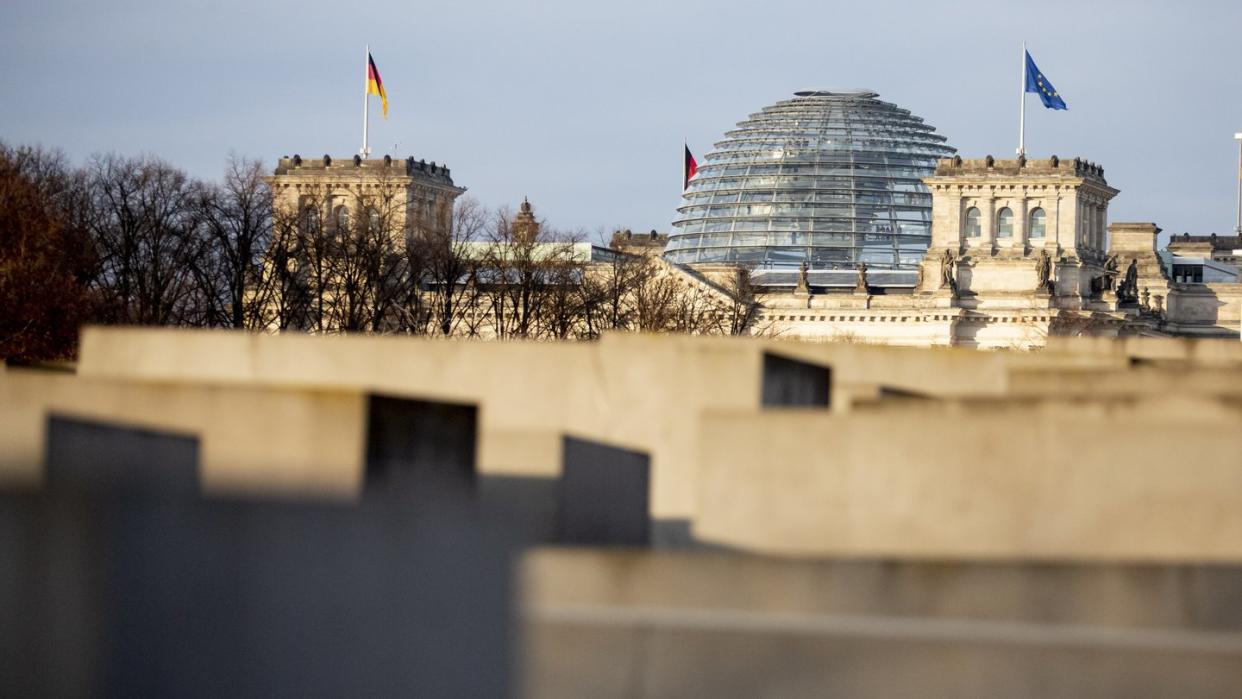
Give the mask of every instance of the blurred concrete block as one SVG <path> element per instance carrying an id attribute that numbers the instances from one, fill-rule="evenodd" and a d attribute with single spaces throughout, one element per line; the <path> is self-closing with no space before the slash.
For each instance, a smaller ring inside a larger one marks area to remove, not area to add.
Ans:
<path id="1" fill-rule="evenodd" d="M 1055 697 L 1234 697 L 1242 683 L 1242 617 L 1234 600 L 1242 591 L 1242 569 L 1236 566 L 877 559 L 800 560 L 713 553 L 684 554 L 547 548 L 524 554 L 522 581 L 524 695 L 534 697 L 807 697 L 812 696 Z"/>
<path id="2" fill-rule="evenodd" d="M 707 414 L 702 419 L 701 452 L 696 473 L 700 495 L 693 533 L 708 542 L 775 555 L 826 556 L 858 555 L 979 557 L 1242 562 L 1242 430 L 1242 403 L 1156 399 L 1109 405 L 1068 399 L 956 400 L 951 409 L 936 401 L 905 401 L 891 407 L 834 415 L 817 411 L 761 411 Z"/>
<path id="3" fill-rule="evenodd" d="M 463 499 L 430 501 L 417 507 L 382 499 L 357 505 L 237 502 L 139 497 L 89 498 L 49 491 L 35 496 L 0 496 L 0 685 L 0 696 L 170 696 L 193 697 L 328 696 L 508 696 L 511 690 L 511 552 L 503 524 Z"/>
<path id="4" fill-rule="evenodd" d="M 31 371 L 10 371 L 0 376 L 0 485 L 35 489 L 44 482 L 47 456 L 49 414 L 170 434 L 193 435 L 198 439 L 199 480 L 202 491 L 209 494 L 240 493 L 303 497 L 353 499 L 360 493 L 364 474 L 366 418 L 365 393 L 304 388 L 205 385 L 86 379 L 78 376 Z"/>
<path id="5" fill-rule="evenodd" d="M 828 367 L 764 352 L 763 356 L 761 402 L 764 407 L 798 406 L 829 407 L 830 401 L 832 372 Z"/>
<path id="6" fill-rule="evenodd" d="M 477 408 L 473 405 L 417 400 L 373 395 L 368 398 L 366 470 L 366 489 L 368 493 L 406 491 L 430 488 L 473 494 L 476 478 Z"/>
<path id="7" fill-rule="evenodd" d="M 650 543 L 651 516 L 649 507 L 650 465 L 648 456 L 644 453 L 566 436 L 563 442 L 563 465 L 559 501 L 559 539 L 562 543 L 645 546 Z"/>
<path id="8" fill-rule="evenodd" d="M 557 543 L 559 534 L 559 517 L 558 513 L 561 484 L 559 478 L 485 475 L 478 479 L 476 496 L 479 507 L 493 517 L 506 523 L 505 531 L 515 546 L 524 546 Z"/>
<path id="9" fill-rule="evenodd" d="M 53 415 L 49 417 L 46 435 L 47 487 L 53 490 L 67 490 L 101 494 L 108 493 L 178 495 L 193 495 L 199 493 L 199 443 L 195 436 Z"/>

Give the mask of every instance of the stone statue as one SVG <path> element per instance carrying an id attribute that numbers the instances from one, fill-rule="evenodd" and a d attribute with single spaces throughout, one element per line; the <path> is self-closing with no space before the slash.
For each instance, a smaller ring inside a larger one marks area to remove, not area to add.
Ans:
<path id="1" fill-rule="evenodd" d="M 1107 258 L 1104 265 L 1103 286 L 1103 291 L 1113 291 L 1119 269 L 1118 257 L 1115 253 Z"/>
<path id="2" fill-rule="evenodd" d="M 1048 289 L 1051 275 L 1051 258 L 1046 250 L 1041 250 L 1039 258 L 1036 264 L 1037 282 L 1037 289 L 1042 291 Z"/>
<path id="3" fill-rule="evenodd" d="M 1150 291 L 1148 287 L 1144 287 L 1142 290 L 1140 307 L 1144 309 L 1148 309 L 1150 305 Z"/>
<path id="4" fill-rule="evenodd" d="M 797 283 L 795 293 L 810 294 L 808 272 L 808 263 L 804 260 L 800 266 L 798 274 Z"/>
<path id="5" fill-rule="evenodd" d="M 1127 268 L 1122 281 L 1118 286 L 1116 291 L 1118 299 L 1127 302 L 1133 302 L 1138 300 L 1138 283 L 1137 260 L 1132 258 Z"/>
<path id="6" fill-rule="evenodd" d="M 856 291 L 862 293 L 868 293 L 867 271 L 868 267 L 865 262 L 860 262 L 857 266 L 857 272 Z"/>
<path id="7" fill-rule="evenodd" d="M 941 288 L 948 288 L 955 294 L 957 290 L 956 273 L 956 260 L 951 250 L 946 248 L 940 257 L 941 273 Z"/>

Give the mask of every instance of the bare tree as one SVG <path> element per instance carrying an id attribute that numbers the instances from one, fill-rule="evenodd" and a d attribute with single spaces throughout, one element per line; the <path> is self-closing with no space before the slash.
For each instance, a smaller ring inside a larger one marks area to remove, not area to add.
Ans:
<path id="1" fill-rule="evenodd" d="M 90 227 L 100 258 L 100 275 L 95 280 L 106 304 L 105 320 L 124 323 L 176 325 L 195 321 L 190 304 L 196 283 L 192 261 L 203 249 L 192 205 L 191 182 L 185 174 L 160 160 L 148 157 L 128 159 L 113 155 L 95 157 L 88 166 L 91 197 Z"/>
<path id="2" fill-rule="evenodd" d="M 669 330 L 673 323 L 678 295 L 681 291 L 681 284 L 669 275 L 658 273 L 657 262 L 650 259 L 644 259 L 644 270 L 642 275 L 636 279 L 630 294 L 633 306 L 634 324 L 632 329 L 644 332 L 663 332 Z"/>
<path id="3" fill-rule="evenodd" d="M 208 250 L 196 258 L 196 271 L 202 291 L 201 295 L 207 305 L 207 325 L 223 325 L 236 328 L 256 328 L 261 326 L 262 314 L 258 304 L 262 297 L 255 292 L 262 280 L 261 257 L 272 244 L 272 195 L 264 180 L 263 166 L 259 161 L 230 158 L 221 184 L 203 184 L 197 187 L 195 205 L 209 245 Z"/>
<path id="4" fill-rule="evenodd" d="M 85 281 L 93 271 L 88 242 L 82 238 L 80 230 L 67 223 L 60 209 L 61 197 L 73 188 L 73 177 L 60 154 L 33 149 L 10 150 L 0 143 L 0 359 L 30 361 L 69 358 L 76 352 L 78 323 L 88 317 L 92 308 Z"/>
<path id="5" fill-rule="evenodd" d="M 634 323 L 635 308 L 632 296 L 633 292 L 651 274 L 648 259 L 615 251 L 605 263 L 594 265 L 585 272 L 579 290 L 583 315 L 584 333 L 585 337 L 595 337 L 603 331 L 630 329 Z"/>
<path id="6" fill-rule="evenodd" d="M 481 263 L 480 276 L 485 278 L 488 289 L 486 300 L 490 305 L 489 314 L 496 338 L 537 338 L 547 333 L 566 332 L 574 324 L 566 317 L 572 307 L 577 307 L 575 292 L 565 282 L 572 277 L 581 278 L 581 262 L 575 258 L 574 235 L 554 231 L 541 222 L 521 222 L 504 209 L 494 214 L 489 245 Z M 560 317 L 549 325 L 552 312 Z"/>
<path id="7" fill-rule="evenodd" d="M 370 184 L 365 194 L 359 189 L 344 203 L 338 204 L 331 212 L 332 218 L 327 227 L 330 277 L 326 291 L 331 311 L 331 327 L 337 330 L 383 332 L 396 330 L 400 325 L 396 308 L 409 280 L 408 268 L 410 260 L 404 249 L 407 241 L 404 210 L 405 201 L 399 184 L 393 179 Z"/>
<path id="8" fill-rule="evenodd" d="M 447 227 L 421 221 L 414 229 L 410 248 L 419 254 L 422 262 L 422 274 L 414 280 L 426 283 L 428 297 L 425 311 L 435 332 L 446 336 L 457 334 L 464 326 L 467 334 L 476 334 L 472 331 L 477 328 L 478 305 L 482 302 L 478 281 L 478 256 L 472 252 L 471 244 L 482 236 L 490 215 L 475 199 L 466 197 L 456 202 Z"/>
<path id="9" fill-rule="evenodd" d="M 543 263 L 543 282 L 542 287 L 543 299 L 540 305 L 539 326 L 539 336 L 551 339 L 564 340 L 573 338 L 584 332 L 584 308 L 583 299 L 579 289 L 583 282 L 585 264 L 568 254 L 557 254 L 554 258 Z"/>
<path id="10" fill-rule="evenodd" d="M 406 183 L 397 181 L 338 182 L 315 191 L 298 191 L 295 199 L 275 202 L 259 162 L 232 158 L 220 183 L 197 183 L 160 159 L 99 155 L 78 171 L 66 165 L 63 156 L 33 149 L 7 149 L 0 146 L 11 180 L 9 221 L 23 221 L 9 239 L 22 241 L 17 250 L 33 250 L 31 240 L 58 240 L 55 266 L 70 270 L 71 281 L 86 289 L 75 317 L 104 322 L 311 330 L 319 332 L 426 333 L 514 338 L 590 339 L 607 330 L 742 334 L 756 332 L 760 306 L 745 270 L 723 284 L 656 258 L 613 252 L 604 262 L 581 257 L 574 243 L 583 236 L 558 232 L 535 221 L 527 204 L 516 217 L 507 210 L 490 211 L 471 198 L 459 200 L 451 211 L 443 201 L 428 217 L 411 213 Z"/>
<path id="11" fill-rule="evenodd" d="M 744 335 L 755 331 L 754 327 L 760 316 L 760 305 L 757 300 L 755 288 L 751 280 L 751 271 L 745 267 L 738 267 L 730 280 L 726 283 L 725 288 L 730 300 L 724 313 L 727 324 L 726 330 L 729 335 Z"/>
<path id="12" fill-rule="evenodd" d="M 310 291 L 305 279 L 306 272 L 300 255 L 301 227 L 304 222 L 303 213 L 295 208 L 275 207 L 272 214 L 271 239 L 256 269 L 256 278 L 249 305 L 255 314 L 255 328 L 280 330 L 307 329 L 311 326 L 310 310 L 311 306 Z"/>

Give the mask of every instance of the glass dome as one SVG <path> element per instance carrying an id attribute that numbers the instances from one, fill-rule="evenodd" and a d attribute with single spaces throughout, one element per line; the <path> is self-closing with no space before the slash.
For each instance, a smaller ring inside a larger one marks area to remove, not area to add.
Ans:
<path id="1" fill-rule="evenodd" d="M 936 160 L 956 153 L 934 129 L 906 110 L 878 99 L 877 93 L 863 90 L 808 90 L 768 107 L 739 124 L 703 160 L 685 192 L 665 250 L 665 258 L 676 263 L 739 263 L 761 268 L 807 265 L 815 269 L 854 268 L 860 261 L 877 269 L 914 269 L 930 245 L 931 195 L 920 179 L 932 175 Z"/>

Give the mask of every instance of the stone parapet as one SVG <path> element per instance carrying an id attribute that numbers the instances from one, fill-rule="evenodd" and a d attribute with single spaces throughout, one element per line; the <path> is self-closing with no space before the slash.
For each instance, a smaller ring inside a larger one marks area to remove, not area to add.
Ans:
<path id="1" fill-rule="evenodd" d="M 1103 167 L 1078 158 L 1068 161 L 1064 161 L 1055 156 L 1045 159 L 1031 159 L 1021 158 L 1009 160 L 998 160 L 990 156 L 980 159 L 963 159 L 959 157 L 947 158 L 939 160 L 935 170 L 935 177 L 977 176 L 986 177 L 1004 176 L 1029 178 L 1033 176 L 1052 177 L 1070 177 L 1088 179 L 1106 185 Z"/>
<path id="2" fill-rule="evenodd" d="M 303 159 L 299 154 L 291 157 L 281 157 L 274 173 L 278 176 L 293 176 L 302 175 L 316 178 L 335 175 L 344 176 L 361 173 L 369 177 L 385 175 L 424 178 L 437 180 L 448 185 L 453 185 L 450 169 L 444 165 L 439 165 L 433 161 L 429 163 L 424 160 L 416 160 L 412 155 L 402 161 L 386 156 L 381 159 L 363 159 L 359 157 L 335 159 L 327 155 L 320 158 Z"/>

